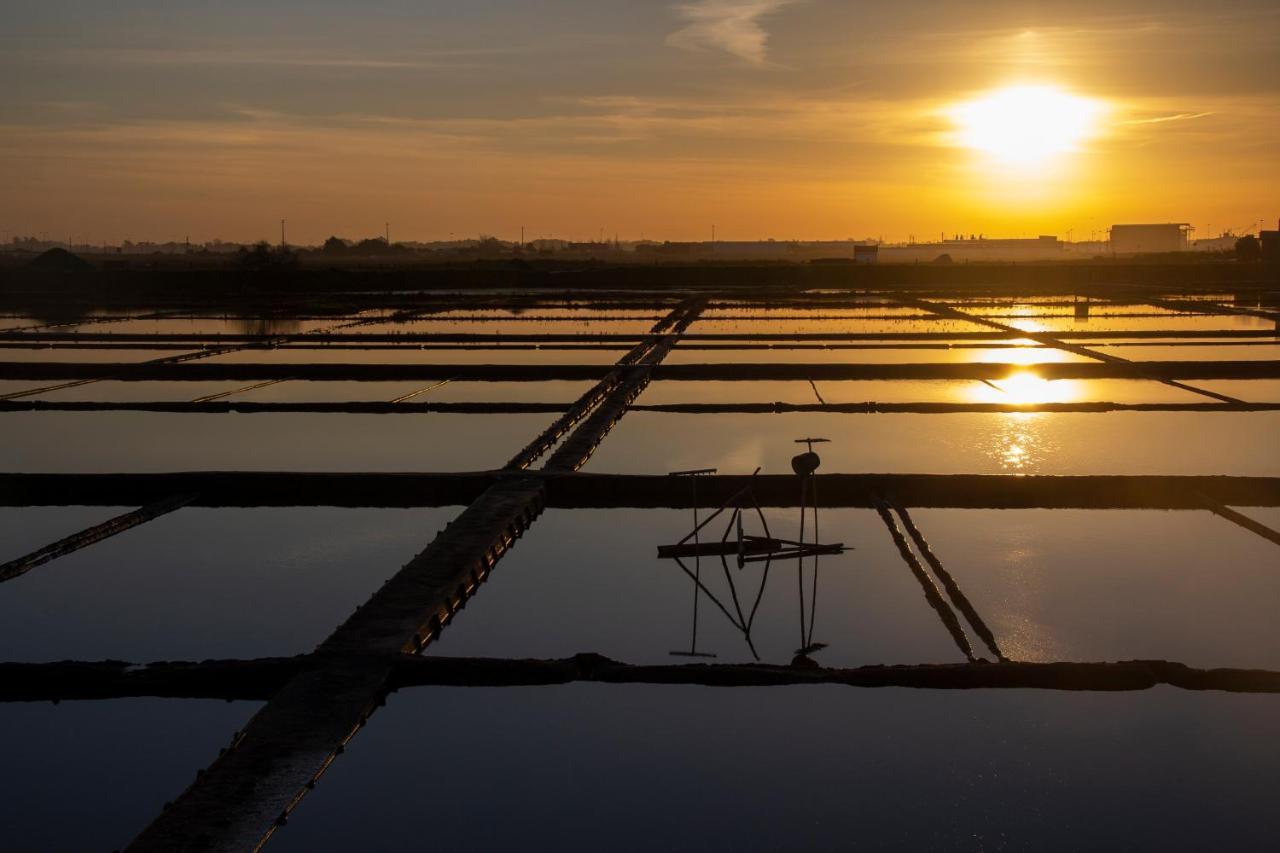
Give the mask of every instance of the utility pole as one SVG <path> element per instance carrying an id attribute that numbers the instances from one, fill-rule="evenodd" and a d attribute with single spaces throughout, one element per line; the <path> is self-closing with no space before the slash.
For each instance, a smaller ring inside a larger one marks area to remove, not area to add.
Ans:
<path id="1" fill-rule="evenodd" d="M 283 250 L 286 246 L 286 233 L 285 228 L 286 222 L 285 218 L 280 220 L 281 232 L 280 245 Z"/>

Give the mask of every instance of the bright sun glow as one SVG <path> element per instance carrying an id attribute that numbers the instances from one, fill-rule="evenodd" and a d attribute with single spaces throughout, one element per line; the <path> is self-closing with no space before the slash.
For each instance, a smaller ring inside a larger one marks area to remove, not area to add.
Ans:
<path id="1" fill-rule="evenodd" d="M 1054 156 L 1073 151 L 1082 142 L 1095 134 L 1104 107 L 1101 102 L 1081 97 L 1051 86 L 1023 85 L 1001 89 L 977 99 L 956 105 L 947 112 L 956 127 L 956 140 L 961 145 L 984 153 L 1002 162 L 1023 165 L 1040 163 Z"/>
<path id="2" fill-rule="evenodd" d="M 1027 370 L 1018 370 L 1006 378 L 985 383 L 974 389 L 974 396 L 977 402 L 1030 405 L 1073 402 L 1081 397 L 1080 383 L 1073 380 L 1046 380 Z"/>

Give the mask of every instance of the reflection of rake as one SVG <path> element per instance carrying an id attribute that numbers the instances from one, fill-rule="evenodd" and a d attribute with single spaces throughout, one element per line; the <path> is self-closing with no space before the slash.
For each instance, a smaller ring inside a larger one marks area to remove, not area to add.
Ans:
<path id="1" fill-rule="evenodd" d="M 741 518 L 742 507 L 734 507 L 720 541 L 703 544 L 700 539 L 701 530 L 752 491 L 750 486 L 745 487 L 732 495 L 704 520 L 698 521 L 695 484 L 694 517 L 695 525 L 693 530 L 674 545 L 658 547 L 658 556 L 662 559 L 673 559 L 683 572 L 693 580 L 695 586 L 694 639 L 689 653 L 673 653 L 682 656 L 705 656 L 696 652 L 697 604 L 699 593 L 705 594 L 737 630 L 741 631 L 754 658 L 760 660 L 750 636 L 751 626 L 762 596 L 768 573 L 767 564 L 750 618 L 743 615 L 734 580 L 728 566 L 727 556 L 736 553 L 740 569 L 749 555 L 767 554 L 773 544 L 781 547 L 782 543 L 772 538 L 762 511 L 752 497 L 752 504 L 765 530 L 765 537 L 749 537 L 743 534 Z M 719 556 L 732 597 L 734 612 L 730 611 L 702 582 L 700 576 L 700 559 L 702 555 Z M 674 476 L 695 476 L 702 474 L 713 473 L 715 469 L 700 469 L 688 472 L 676 472 Z M 694 556 L 695 568 L 691 572 L 683 558 Z M 738 534 L 735 542 L 729 543 L 729 533 L 736 528 Z M 758 467 L 752 477 L 760 471 Z"/>
<path id="2" fill-rule="evenodd" d="M 658 547 L 658 558 L 675 560 L 682 571 L 694 581 L 695 591 L 694 614 L 694 636 L 690 652 L 671 652 L 681 656 L 710 656 L 696 652 L 697 608 L 699 594 L 705 594 L 737 630 L 741 632 L 753 656 L 760 660 L 750 634 L 766 587 L 771 563 L 775 559 L 804 557 L 840 553 L 847 549 L 840 543 L 828 545 L 778 538 L 771 534 L 766 517 L 753 495 L 752 487 L 748 485 L 732 495 L 704 520 L 698 521 L 695 484 L 694 516 L 695 528 L 677 543 Z M 735 555 L 739 571 L 748 563 L 765 562 L 760 584 L 749 614 L 744 615 L 733 575 L 730 571 L 727 558 Z M 720 558 L 732 599 L 733 611 L 703 584 L 700 575 L 700 556 L 716 556 Z M 703 543 L 700 538 L 701 530 L 731 507 L 730 516 L 720 541 Z M 746 509 L 754 510 L 764 530 L 764 536 L 747 535 L 743 529 L 743 514 Z M 691 476 L 713 473 L 714 468 L 685 472 L 677 472 L 672 476 Z M 690 570 L 683 560 L 689 557 L 695 558 L 694 570 Z M 750 501 L 750 507 L 742 506 L 748 497 Z M 752 477 L 760 472 L 758 467 Z"/>
<path id="3" fill-rule="evenodd" d="M 795 652 L 796 658 L 801 658 L 826 647 L 826 643 L 814 643 L 813 638 L 814 625 L 816 621 L 816 607 L 819 567 L 818 556 L 824 553 L 839 553 L 846 549 L 840 546 L 822 546 L 818 541 L 817 481 L 814 475 L 821 463 L 821 457 L 812 450 L 815 443 L 829 443 L 829 438 L 806 437 L 794 440 L 798 444 L 806 444 L 807 451 L 792 458 L 791 463 L 793 470 L 801 479 L 800 522 L 800 541 L 795 549 L 786 553 L 787 558 L 794 556 L 797 560 L 797 574 L 801 645 Z M 813 570 L 807 628 L 806 621 L 804 578 L 804 558 L 813 556 Z M 814 543 L 810 546 L 805 544 L 805 521 L 807 501 L 811 496 L 812 500 Z"/>
<path id="4" fill-rule="evenodd" d="M 693 534 L 695 542 L 693 549 L 695 560 L 693 612 L 693 625 L 690 650 L 688 652 L 676 651 L 669 651 L 669 655 L 685 657 L 708 657 L 713 658 L 717 656 L 709 653 L 699 653 L 696 649 L 698 622 L 698 609 L 700 589 L 702 585 L 700 579 L 700 557 L 697 534 L 701 527 L 698 523 L 698 505 L 696 487 L 697 477 L 716 473 L 716 468 L 708 468 L 673 472 L 668 476 L 679 477 L 689 477 L 691 482 L 693 495 L 692 499 L 695 528 Z"/>

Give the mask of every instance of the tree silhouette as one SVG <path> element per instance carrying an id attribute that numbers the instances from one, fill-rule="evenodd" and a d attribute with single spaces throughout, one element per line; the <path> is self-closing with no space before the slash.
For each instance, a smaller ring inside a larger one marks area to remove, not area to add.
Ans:
<path id="1" fill-rule="evenodd" d="M 297 253 L 287 247 L 273 249 L 270 244 L 262 240 L 250 249 L 241 249 L 239 256 L 239 262 L 242 267 L 249 270 L 277 270 L 294 268 L 298 266 L 299 260 Z"/>

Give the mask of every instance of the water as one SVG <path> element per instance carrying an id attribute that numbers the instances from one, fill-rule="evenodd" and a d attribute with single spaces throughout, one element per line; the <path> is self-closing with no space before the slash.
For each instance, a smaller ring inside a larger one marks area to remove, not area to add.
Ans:
<path id="1" fill-rule="evenodd" d="M 1280 380 L 1204 380 L 1196 382 L 1197 387 L 1234 397 L 1247 402 L 1260 403 L 1280 403 Z"/>
<path id="2" fill-rule="evenodd" d="M 438 655 L 555 658 L 591 651 L 631 663 L 681 663 L 668 652 L 691 650 L 693 583 L 673 561 L 656 559 L 657 545 L 677 542 L 693 528 L 689 511 L 576 510 L 549 512 L 522 541 L 520 547 L 478 597 L 474 616 L 449 627 L 429 652 Z M 820 597 L 814 639 L 831 645 L 817 657 L 830 666 L 852 666 L 876 663 L 959 662 L 964 659 L 932 611 L 874 511 L 841 510 L 824 512 L 820 527 L 824 542 L 841 542 L 857 550 L 822 558 L 819 582 Z M 801 644 L 796 561 L 772 564 L 765 578 L 763 562 L 739 570 L 731 559 L 729 571 L 746 616 L 764 580 L 765 585 L 751 637 L 762 661 L 787 664 Z M 702 597 L 697 650 L 717 654 L 720 662 L 749 662 L 755 657 L 741 634 L 715 606 Z M 702 582 L 731 612 L 735 609 L 720 559 L 701 559 Z M 795 512 L 770 511 L 767 515 L 773 534 L 797 538 Z M 719 541 L 728 517 L 708 528 L 707 538 Z M 763 529 L 751 517 L 747 533 L 761 534 Z"/>
<path id="3" fill-rule="evenodd" d="M 38 568 L 0 587 L 0 644 L 9 660 L 36 661 L 117 659 L 135 662 L 294 655 L 309 651 L 455 516 L 457 509 L 358 509 L 302 508 L 207 509 L 187 507 Z M 125 510 L 67 508 L 3 508 L 0 519 L 9 559 Z M 43 541 L 27 532 L 33 528 L 46 532 Z"/>
<path id="4" fill-rule="evenodd" d="M 55 388 L 25 397 L 29 400 L 114 402 L 125 401 L 189 401 L 208 395 L 219 394 L 237 386 L 221 381 L 166 382 L 155 381 L 122 381 L 104 380 L 91 383 L 58 389 L 59 381 L 44 383 L 26 383 L 32 387 Z"/>
<path id="5" fill-rule="evenodd" d="M 985 382 L 973 380 L 817 380 L 811 384 L 804 381 L 655 381 L 645 391 L 638 404 L 782 402 L 791 403 L 945 403 L 966 404 L 981 403 L 1004 404 L 1110 402 L 1125 403 L 1195 403 L 1204 401 L 1204 396 L 1152 380 L 1041 380 L 1022 372 L 1010 378 Z M 1243 382 L 1238 385 L 1251 386 L 1258 382 Z"/>
<path id="6" fill-rule="evenodd" d="M 96 322 L 50 330 L 57 332 L 121 335 L 133 336 L 154 334 L 219 335 L 239 336 L 243 335 L 307 333 L 326 329 L 346 321 L 327 318 L 322 319 L 182 317 L 178 318 L 146 319 L 120 318 L 105 322 Z"/>
<path id="7" fill-rule="evenodd" d="M 107 347 L 96 347 L 85 345 L 66 345 L 54 347 L 19 347 L 9 346 L 0 348 L 0 362 L 83 362 L 136 363 L 193 352 L 194 348 L 187 346 L 175 349 L 135 349 L 115 346 Z"/>
<path id="8" fill-rule="evenodd" d="M 99 472 L 213 470 L 380 471 L 450 471 L 483 470 L 502 465 L 555 418 L 551 414 L 469 415 L 432 413 L 409 416 L 347 414 L 266 413 L 210 415 L 126 411 L 80 412 L 5 412 L 6 439 L 0 447 L 0 470 L 30 472 Z"/>
<path id="9" fill-rule="evenodd" d="M 1024 660 L 1172 659 L 1198 666 L 1280 667 L 1280 644 L 1275 635 L 1273 614 L 1280 605 L 1280 572 L 1276 571 L 1275 545 L 1205 511 L 969 510 L 919 509 L 911 513 L 933 548 L 989 625 L 1007 656 Z"/>
<path id="10" fill-rule="evenodd" d="M 227 399 L 260 402 L 389 401 L 420 392 L 411 398 L 411 402 L 516 402 L 571 403 L 593 386 L 593 382 L 553 381 L 538 383 L 431 380 L 406 382 L 294 381 L 278 383 L 233 395 Z"/>
<path id="11" fill-rule="evenodd" d="M 845 849 L 891 850 L 1266 849 L 1272 844 L 1271 793 L 1280 782 L 1280 726 L 1273 696 L 1155 690 L 1128 694 L 797 687 L 769 689 L 576 684 L 552 688 L 408 688 L 391 697 L 267 850 L 398 850 L 423 841 L 469 851 L 531 846 L 568 850 Z M 811 630 L 823 666 L 962 662 L 964 658 L 873 510 L 825 508 L 818 535 L 853 550 L 821 558 L 816 598 L 811 566 L 798 578 L 796 563 L 696 562 L 705 593 L 656 547 L 681 540 L 693 524 L 689 509 L 548 509 L 426 654 L 543 659 L 594 651 L 630 663 L 684 663 L 672 651 L 714 653 L 716 663 L 788 663 Z M 462 509 L 205 508 L 188 507 L 40 567 L 0 588 L 0 640 L 6 661 L 244 658 L 308 653 Z M 1198 666 L 1280 668 L 1276 545 L 1206 511 L 911 509 L 914 520 L 1010 658 L 1035 661 L 1165 658 Z M 694 468 L 787 474 L 798 436 L 824 435 L 822 472 L 969 474 L 1176 474 L 1280 477 L 1280 412 L 1190 412 L 874 414 L 688 414 L 631 410 L 602 441 L 585 471 L 648 474 Z M 555 413 L 523 415 L 18 411 L 0 413 L 0 472 L 330 471 L 470 471 L 495 469 L 555 419 Z M 0 704 L 7 800 L 0 810 L 4 849 L 75 850 L 120 847 L 211 760 L 257 704 L 133 699 L 64 704 Z M 1020 369 L 1005 380 L 651 382 L 638 405 L 764 403 L 1207 403 L 1209 398 L 1150 380 L 1040 380 L 1030 365 L 1089 359 L 1029 342 L 967 338 L 950 347 L 906 345 L 821 348 L 675 348 L 665 363 L 1004 363 Z M 77 330 L 118 334 L 125 347 L 0 348 L 0 362 L 138 362 L 194 350 L 147 348 L 146 333 L 301 335 L 365 319 L 342 333 L 644 334 L 666 310 L 560 294 L 499 308 L 487 300 L 397 323 L 383 310 L 295 318 L 118 316 Z M 1071 298 L 951 299 L 955 307 L 1028 330 L 1104 331 L 1109 337 L 1084 344 L 1131 360 L 1278 360 L 1275 340 L 1229 336 L 1272 327 L 1264 319 L 1095 302 L 1087 322 L 1075 319 Z M 231 403 L 389 401 L 428 387 L 414 402 L 572 402 L 592 382 L 287 381 L 239 392 L 253 381 L 143 382 L 105 380 L 32 397 L 52 401 L 182 402 L 217 393 Z M 747 343 L 750 334 L 990 333 L 984 325 L 939 318 L 873 296 L 834 308 L 763 307 L 748 300 L 720 300 L 689 329 Z M 436 348 L 371 342 L 368 348 L 288 346 L 223 353 L 199 364 L 611 364 L 631 346 Z M 10 560 L 134 507 L 0 508 L 0 561 Z M 1280 380 L 1193 380 L 1192 385 L 1252 402 L 1280 402 Z M 764 511 L 773 535 L 798 536 L 796 509 Z M 1240 507 L 1251 518 L 1280 529 L 1280 507 Z M 0 394 L 59 383 L 0 380 Z M 1186 331 L 1222 331 L 1189 347 Z M 426 771 L 447 775 L 447 785 L 422 785 Z M 723 517 L 707 528 L 705 542 L 725 534 Z M 749 638 L 734 621 L 754 611 Z"/>
<path id="12" fill-rule="evenodd" d="M 677 345 L 663 364 L 736 363 L 870 363 L 881 364 L 904 363 L 956 363 L 989 362 L 1024 364 L 1095 361 L 1086 356 L 1032 344 L 998 347 L 974 343 L 948 348 L 945 344 L 932 346 L 912 346 L 908 344 L 838 346 L 824 347 L 821 343 L 806 347 L 782 345 L 749 349 L 703 348 L 693 345 Z"/>
<path id="13" fill-rule="evenodd" d="M 1205 511 L 965 510 L 917 509 L 911 514 L 933 549 L 995 635 L 1006 657 L 1031 661 L 1172 659 L 1198 666 L 1280 667 L 1273 615 L 1280 606 L 1280 580 L 1271 543 Z M 589 651 L 636 663 L 673 662 L 667 652 L 692 649 L 693 582 L 674 561 L 656 559 L 657 545 L 676 543 L 694 527 L 689 510 L 555 510 L 541 519 L 481 594 L 482 604 L 446 632 L 430 653 L 455 656 L 556 658 Z M 841 542 L 855 550 L 821 558 L 814 639 L 829 646 L 814 656 L 827 666 L 963 661 L 874 510 L 827 509 L 820 516 L 821 542 Z M 700 561 L 703 587 L 733 614 L 735 591 L 746 614 L 759 592 L 761 604 L 751 631 L 755 654 L 739 629 L 703 593 L 696 650 L 716 654 L 720 662 L 788 662 L 802 642 L 796 560 L 749 564 L 744 569 L 708 556 Z M 766 511 L 772 535 L 798 539 L 798 510 Z M 704 529 L 703 541 L 720 541 L 728 516 Z M 812 605 L 811 569 L 805 564 L 805 610 Z M 764 533 L 755 517 L 747 516 L 747 534 Z M 979 638 L 969 632 L 976 651 L 983 652 Z"/>
<path id="14" fill-rule="evenodd" d="M 975 322 L 927 317 L 907 317 L 900 319 L 840 319 L 800 320 L 784 318 L 775 320 L 732 320 L 700 319 L 694 322 L 687 331 L 691 334 L 712 334 L 730 336 L 765 334 L 850 334 L 875 335 L 911 333 L 929 333 L 942 332 L 960 334 L 992 331 L 987 327 Z"/>
<path id="15" fill-rule="evenodd" d="M 510 319 L 459 322 L 445 319 L 413 320 L 394 323 L 376 323 L 361 327 L 358 332 L 373 334 L 430 334 L 522 335 L 533 334 L 607 334 L 640 336 L 649 332 L 655 321 L 648 319 L 636 319 L 624 320 L 579 318 L 575 319 L 550 320 L 533 323 Z"/>
<path id="16" fill-rule="evenodd" d="M 1114 332 L 1119 336 L 1128 331 L 1167 331 L 1171 332 L 1233 330 L 1272 330 L 1275 326 L 1274 322 L 1251 316 L 1231 315 L 1176 315 L 1153 317 L 1091 317 L 1086 320 L 1078 320 L 1072 317 L 1039 317 L 1035 319 L 1010 319 L 1008 324 L 1025 331 L 1045 332 L 1070 331 Z"/>
<path id="17" fill-rule="evenodd" d="M 0 746 L 4 751 L 3 775 L 7 781 L 5 802 L 0 807 L 4 850 L 58 853 L 120 849 L 194 778 L 196 769 L 207 766 L 257 708 L 260 703 L 161 699 L 121 699 L 90 702 L 0 704 Z"/>
<path id="18" fill-rule="evenodd" d="M 360 349 L 341 347 L 310 348 L 288 347 L 268 350 L 248 349 L 209 357 L 205 363 L 303 364 L 314 363 L 372 364 L 613 364 L 630 346 L 620 343 L 616 348 L 595 348 L 571 349 L 511 347 L 494 346 L 482 348 L 439 347 L 427 349 L 410 345 L 403 348 L 394 348 L 384 345 L 378 348 Z"/>
<path id="19" fill-rule="evenodd" d="M 1263 850 L 1272 847 L 1273 792 L 1280 783 L 1280 724 L 1273 697 L 1200 694 L 1161 689 L 1135 694 L 1082 694 L 1027 691 L 952 692 L 826 687 L 736 689 L 578 684 L 551 688 L 406 690 L 396 695 L 336 764 L 270 848 L 288 851 L 326 849 L 399 850 L 424 838 L 450 850 L 481 851 L 529 847 L 576 851 L 598 850 L 604 838 L 611 850 L 945 850 Z M 424 784 L 424 774 L 442 778 L 445 784 Z"/>
<path id="20" fill-rule="evenodd" d="M 1105 353 L 1134 361 L 1271 361 L 1280 360 L 1280 344 L 1264 341 L 1253 341 L 1228 345 L 1209 340 L 1190 346 L 1170 346 L 1145 341 L 1137 345 L 1115 346 L 1101 345 L 1089 342 L 1088 346 Z"/>
<path id="21" fill-rule="evenodd" d="M 1150 474 L 1280 476 L 1280 455 L 1275 449 L 1280 412 L 1218 413 L 1187 412 L 880 414 L 781 413 L 777 414 L 691 414 L 635 411 L 621 420 L 584 469 L 597 472 L 652 473 L 656 457 L 668 471 L 715 466 L 725 473 L 748 473 L 761 466 L 765 473 L 789 473 L 797 436 L 816 435 L 833 439 L 823 448 L 824 470 L 837 472 L 1027 474 Z"/>

